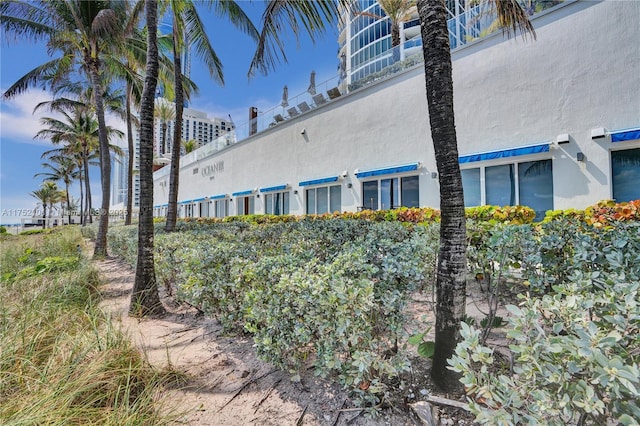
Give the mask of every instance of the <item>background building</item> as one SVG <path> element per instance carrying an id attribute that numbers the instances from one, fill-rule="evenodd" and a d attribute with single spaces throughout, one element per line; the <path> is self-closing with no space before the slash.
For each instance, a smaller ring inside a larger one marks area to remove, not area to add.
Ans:
<path id="1" fill-rule="evenodd" d="M 205 112 L 189 108 L 184 108 L 183 116 L 182 135 L 182 141 L 195 140 L 197 149 L 214 141 L 218 144 L 223 139 L 225 147 L 235 142 L 235 127 L 231 118 L 225 119 L 217 117 L 210 119 Z M 113 159 L 112 174 L 111 206 L 116 210 L 126 208 L 128 150 L 124 149 L 124 156 Z M 154 154 L 157 159 L 158 166 L 168 165 L 168 160 L 171 156 L 175 125 L 175 119 L 166 120 L 165 153 L 162 152 L 163 128 L 163 120 L 157 117 L 154 121 Z M 139 208 L 140 198 L 139 156 L 140 138 L 139 128 L 134 129 L 134 142 L 135 150 L 133 184 L 133 210 Z M 174 109 L 174 104 L 162 98 L 157 98 L 155 103 L 164 102 Z M 186 150 L 182 147 L 183 156 Z"/>

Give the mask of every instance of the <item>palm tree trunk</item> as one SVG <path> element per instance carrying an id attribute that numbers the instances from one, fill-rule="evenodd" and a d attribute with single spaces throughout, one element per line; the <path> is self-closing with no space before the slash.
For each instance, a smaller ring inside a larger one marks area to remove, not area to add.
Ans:
<path id="1" fill-rule="evenodd" d="M 181 53 L 176 34 L 178 30 L 176 23 L 176 18 L 174 15 L 173 38 L 174 72 L 175 78 L 175 113 L 174 142 L 172 147 L 172 151 L 169 188 L 168 207 L 167 218 L 165 228 L 166 231 L 170 232 L 175 230 L 177 219 L 177 202 L 179 186 L 179 168 L 182 134 L 182 123 L 184 98 L 181 69 Z"/>
<path id="2" fill-rule="evenodd" d="M 400 53 L 401 49 L 400 45 L 401 41 L 400 34 L 400 23 L 395 22 L 391 24 L 392 51 L 392 55 L 394 63 L 400 60 Z"/>
<path id="3" fill-rule="evenodd" d="M 127 197 L 126 210 L 125 225 L 130 225 L 132 220 L 133 196 L 133 179 L 134 159 L 135 155 L 134 148 L 131 109 L 131 93 L 132 89 L 129 81 L 127 81 L 126 86 L 127 93 L 126 106 L 127 127 L 128 157 L 127 180 Z"/>
<path id="4" fill-rule="evenodd" d="M 69 183 L 67 182 L 65 182 L 65 189 L 67 204 L 68 226 L 69 225 L 71 224 L 71 207 L 69 193 Z"/>
<path id="5" fill-rule="evenodd" d="M 454 118 L 453 97 L 452 66 L 446 17 L 446 10 L 443 0 L 419 0 L 418 5 L 423 45 L 427 99 L 431 131 L 439 178 L 441 219 L 440 234 L 440 247 L 437 266 L 435 347 L 431 375 L 436 385 L 445 390 L 453 390 L 461 387 L 458 374 L 448 369 L 447 359 L 454 354 L 455 348 L 460 339 L 460 324 L 465 316 L 466 282 L 466 226 L 462 183 L 458 160 L 458 152 Z"/>
<path id="6" fill-rule="evenodd" d="M 158 75 L 157 18 L 157 0 L 146 0 L 146 18 L 148 30 L 147 39 L 147 57 L 146 72 L 140 112 L 140 203 L 138 229 L 138 253 L 135 280 L 128 313 L 135 315 L 162 314 L 164 310 L 159 298 L 154 266 L 154 237 L 153 214 L 153 156 L 154 98 Z"/>
<path id="7" fill-rule="evenodd" d="M 103 100 L 103 90 L 101 78 L 99 71 L 100 64 L 98 58 L 92 58 L 93 60 L 89 62 L 89 67 L 93 89 L 93 93 L 95 104 L 98 123 L 98 131 L 100 162 L 102 198 L 101 207 L 99 214 L 99 226 L 95 242 L 94 253 L 94 257 L 103 257 L 107 256 L 107 236 L 109 220 L 110 198 L 111 170 L 111 162 Z"/>
<path id="8" fill-rule="evenodd" d="M 42 205 L 43 207 L 43 214 L 42 221 L 43 219 L 42 229 L 46 229 L 46 217 L 47 217 L 46 213 L 47 209 L 47 205 L 46 201 L 43 201 Z"/>
<path id="9" fill-rule="evenodd" d="M 84 220 L 84 211 L 83 209 L 85 200 L 84 199 L 84 190 L 83 188 L 84 178 L 82 178 L 83 168 L 84 167 L 80 166 L 79 174 L 80 195 L 80 222 L 82 226 L 85 226 L 86 224 Z"/>
<path id="10" fill-rule="evenodd" d="M 86 203 L 85 204 L 85 217 L 84 224 L 92 223 L 92 218 L 91 211 L 92 209 L 91 192 L 89 176 L 89 171 L 88 154 L 86 145 L 85 144 L 83 155 L 84 169 L 85 179 L 84 177 Z"/>
<path id="11" fill-rule="evenodd" d="M 165 121 L 163 119 L 161 124 L 162 128 L 162 134 L 161 151 L 161 155 L 164 155 L 166 152 L 166 138 L 167 126 Z"/>

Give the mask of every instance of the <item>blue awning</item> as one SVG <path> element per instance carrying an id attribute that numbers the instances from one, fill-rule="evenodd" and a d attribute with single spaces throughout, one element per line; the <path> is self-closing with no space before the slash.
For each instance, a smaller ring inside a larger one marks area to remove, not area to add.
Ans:
<path id="1" fill-rule="evenodd" d="M 244 191 L 236 192 L 232 193 L 233 196 L 238 196 L 251 195 L 253 192 L 253 190 L 248 190 Z"/>
<path id="2" fill-rule="evenodd" d="M 459 162 L 460 164 L 504 158 L 545 152 L 549 151 L 549 143 L 531 146 L 516 148 L 488 152 L 468 155 L 459 157 Z"/>
<path id="3" fill-rule="evenodd" d="M 227 197 L 227 194 L 221 194 L 219 195 L 211 196 L 209 197 L 212 201 L 213 200 L 223 199 Z M 236 195 L 235 193 L 234 195 Z"/>
<path id="4" fill-rule="evenodd" d="M 391 174 L 413 171 L 417 170 L 419 163 L 414 163 L 403 165 L 390 167 L 357 172 L 356 175 L 357 178 L 363 178 L 373 176 L 377 176 Z"/>
<path id="5" fill-rule="evenodd" d="M 168 207 L 168 203 L 166 203 L 160 206 L 161 207 Z"/>
<path id="6" fill-rule="evenodd" d="M 178 204 L 190 204 L 191 202 L 191 200 L 186 200 L 178 202 Z"/>
<path id="7" fill-rule="evenodd" d="M 338 180 L 338 176 L 331 176 L 333 177 L 328 177 L 311 180 L 303 181 L 299 182 L 299 186 L 304 186 L 317 185 L 331 182 L 335 182 Z"/>
<path id="8" fill-rule="evenodd" d="M 193 199 L 192 202 L 199 202 L 205 200 L 205 197 L 200 197 L 202 198 Z"/>
<path id="9" fill-rule="evenodd" d="M 640 139 L 640 128 L 634 128 L 630 129 L 627 129 L 611 132 L 611 141 L 616 142 L 636 140 Z"/>
<path id="10" fill-rule="evenodd" d="M 273 187 L 260 188 L 260 192 L 265 193 L 265 192 L 269 192 L 283 190 L 287 188 L 287 186 L 285 183 L 284 185 L 272 186 Z"/>

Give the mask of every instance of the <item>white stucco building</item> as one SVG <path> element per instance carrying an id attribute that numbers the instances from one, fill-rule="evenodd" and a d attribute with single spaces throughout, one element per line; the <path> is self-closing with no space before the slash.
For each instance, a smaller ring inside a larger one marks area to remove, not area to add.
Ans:
<path id="1" fill-rule="evenodd" d="M 533 17 L 537 40 L 506 39 L 498 32 L 452 50 L 455 118 L 466 205 L 529 205 L 541 214 L 547 209 L 583 208 L 603 199 L 640 199 L 640 1 L 567 1 Z M 277 122 L 230 146 L 211 144 L 182 157 L 179 198 L 181 217 L 240 215 L 250 213 L 299 214 L 415 206 L 439 207 L 438 177 L 429 125 L 423 64 L 407 58 L 404 68 L 394 67 L 393 72 L 361 87 L 324 97 L 307 111 Z M 156 216 L 165 215 L 168 192 L 168 166 L 154 173 L 154 207 Z"/>

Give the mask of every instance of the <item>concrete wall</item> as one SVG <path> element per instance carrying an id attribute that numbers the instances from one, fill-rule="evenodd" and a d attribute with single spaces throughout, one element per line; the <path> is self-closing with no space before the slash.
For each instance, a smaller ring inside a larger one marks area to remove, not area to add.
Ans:
<path id="1" fill-rule="evenodd" d="M 524 156 L 516 161 L 553 158 L 554 208 L 581 208 L 611 197 L 610 149 L 640 147 L 640 140 L 611 144 L 609 137 L 591 140 L 591 128 L 602 127 L 611 130 L 640 126 L 640 1 L 578 1 L 550 11 L 534 19 L 537 41 L 525 41 L 520 37 L 508 40 L 496 34 L 452 52 L 457 137 L 460 155 L 554 142 L 559 134 L 569 133 L 571 142 L 549 152 Z M 429 127 L 423 68 L 418 66 L 385 81 L 366 87 L 276 126 L 214 154 L 200 158 L 198 151 L 182 158 L 179 201 L 283 184 L 291 185 L 291 214 L 304 214 L 304 190 L 297 185 L 301 181 L 349 172 L 346 178 L 341 178 L 343 210 L 355 211 L 361 203 L 361 184 L 353 171 L 420 162 L 420 205 L 439 207 L 438 182 L 430 176 L 436 169 Z M 167 203 L 169 166 L 155 173 L 154 206 Z M 223 170 L 203 175 L 207 165 L 224 162 Z M 484 165 L 511 163 L 512 159 L 480 162 Z M 262 197 L 256 201 L 256 213 L 263 213 Z M 576 162 L 577 151 L 585 153 L 586 162 Z"/>

